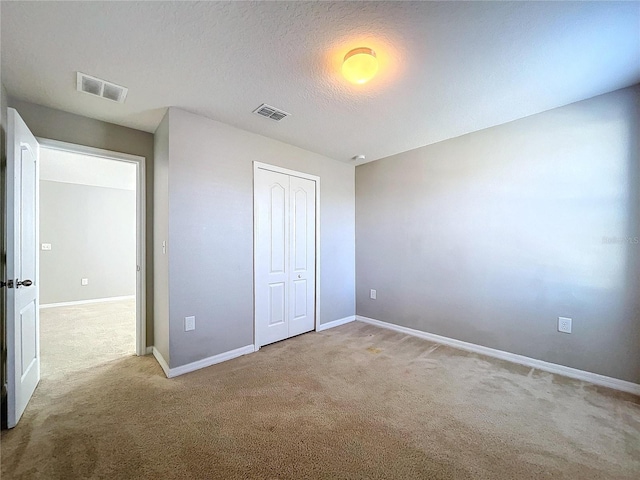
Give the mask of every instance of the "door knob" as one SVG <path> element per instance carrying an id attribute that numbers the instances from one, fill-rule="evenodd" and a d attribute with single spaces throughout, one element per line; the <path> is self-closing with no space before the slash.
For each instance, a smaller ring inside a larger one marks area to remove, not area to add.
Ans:
<path id="1" fill-rule="evenodd" d="M 19 288 L 21 286 L 29 287 L 30 286 L 33 284 L 32 280 L 27 279 L 27 280 L 22 281 L 18 281 L 16 282 L 16 286 Z"/>
<path id="2" fill-rule="evenodd" d="M 301 274 L 298 274 L 298 279 L 301 279 Z"/>

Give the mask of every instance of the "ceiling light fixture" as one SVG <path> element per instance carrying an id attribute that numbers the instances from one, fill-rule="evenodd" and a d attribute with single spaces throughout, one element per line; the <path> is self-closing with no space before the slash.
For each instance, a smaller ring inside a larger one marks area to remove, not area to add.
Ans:
<path id="1" fill-rule="evenodd" d="M 343 74 L 349 82 L 357 84 L 364 84 L 374 77 L 378 69 L 378 60 L 373 49 L 366 47 L 360 47 L 350 51 L 345 55 L 342 67 Z"/>

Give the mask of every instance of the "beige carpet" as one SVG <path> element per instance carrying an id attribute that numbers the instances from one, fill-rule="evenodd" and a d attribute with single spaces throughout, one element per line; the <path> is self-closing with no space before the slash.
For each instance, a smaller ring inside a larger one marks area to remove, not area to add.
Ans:
<path id="1" fill-rule="evenodd" d="M 310 478 L 335 479 L 394 478 L 403 479 L 640 479 L 640 399 L 550 374 L 438 345 L 357 322 L 320 333 L 311 333 L 269 346 L 256 353 L 173 379 L 166 379 L 153 357 L 126 357 L 74 374 L 63 382 L 44 379 L 18 428 L 2 434 L 2 478 L 91 479 L 297 479 Z"/>
<path id="2" fill-rule="evenodd" d="M 43 379 L 67 378 L 80 370 L 87 369 L 127 356 L 135 355 L 136 330 L 135 299 L 130 299 L 72 306 L 66 306 L 40 309 L 41 375 Z"/>

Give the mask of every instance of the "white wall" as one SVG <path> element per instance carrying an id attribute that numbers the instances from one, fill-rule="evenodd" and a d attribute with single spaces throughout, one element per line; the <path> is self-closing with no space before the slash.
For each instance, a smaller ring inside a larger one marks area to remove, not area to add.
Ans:
<path id="1" fill-rule="evenodd" d="M 321 247 L 320 322 L 325 323 L 355 314 L 355 240 L 354 167 L 298 148 L 171 107 L 169 111 L 168 228 L 170 347 L 170 368 L 176 367 L 253 343 L 253 162 L 257 161 L 316 175 L 321 178 L 320 203 Z M 196 331 L 184 332 L 184 316 L 196 315 Z M 162 238 L 156 237 L 156 251 L 161 248 Z M 156 275 L 156 282 L 163 281 Z"/>

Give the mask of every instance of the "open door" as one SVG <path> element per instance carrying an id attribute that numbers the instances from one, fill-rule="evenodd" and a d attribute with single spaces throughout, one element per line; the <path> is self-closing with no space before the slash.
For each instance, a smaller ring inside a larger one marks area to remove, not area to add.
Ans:
<path id="1" fill-rule="evenodd" d="M 9 108 L 7 130 L 7 161 L 6 190 L 7 222 L 6 226 L 7 262 L 7 319 L 6 323 L 7 361 L 7 425 L 11 429 L 16 425 L 23 413 L 40 379 L 38 266 L 38 175 L 39 163 L 38 159 L 39 147 L 35 138 L 14 108 Z"/>

